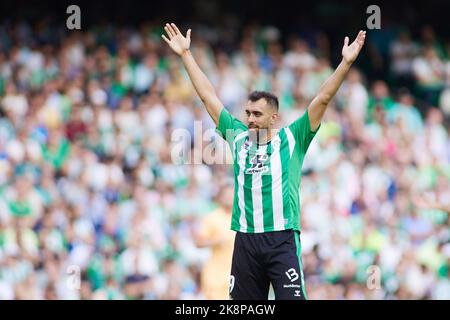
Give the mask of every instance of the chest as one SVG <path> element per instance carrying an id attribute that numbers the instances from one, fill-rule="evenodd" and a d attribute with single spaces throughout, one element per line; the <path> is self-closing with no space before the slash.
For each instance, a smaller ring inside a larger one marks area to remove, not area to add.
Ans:
<path id="1" fill-rule="evenodd" d="M 237 147 L 237 156 L 236 161 L 239 168 L 241 170 L 246 174 L 254 174 L 261 173 L 265 174 L 270 172 L 270 168 L 275 165 L 276 166 L 281 160 L 283 154 L 289 154 L 289 150 L 286 150 L 287 146 L 278 138 L 264 145 L 259 145 L 246 138 Z"/>

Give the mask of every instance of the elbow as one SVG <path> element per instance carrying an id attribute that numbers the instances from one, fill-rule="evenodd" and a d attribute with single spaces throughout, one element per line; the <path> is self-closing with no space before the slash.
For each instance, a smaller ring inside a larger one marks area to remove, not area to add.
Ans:
<path id="1" fill-rule="evenodd" d="M 319 95 L 318 100 L 319 100 L 321 104 L 326 105 L 328 105 L 333 97 L 331 94 L 325 93 L 323 93 Z"/>
<path id="2" fill-rule="evenodd" d="M 209 88 L 208 90 L 205 90 L 201 92 L 199 92 L 199 96 L 202 102 L 205 104 L 211 103 L 212 102 L 215 96 L 215 92 L 213 88 Z"/>

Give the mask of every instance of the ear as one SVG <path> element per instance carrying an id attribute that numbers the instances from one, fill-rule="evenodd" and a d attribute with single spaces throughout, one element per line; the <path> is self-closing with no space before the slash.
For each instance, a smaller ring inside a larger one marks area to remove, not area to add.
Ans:
<path id="1" fill-rule="evenodd" d="M 271 124 L 275 124 L 273 123 L 277 120 L 279 116 L 278 112 L 274 112 L 273 114 L 272 112 L 271 120 Z"/>

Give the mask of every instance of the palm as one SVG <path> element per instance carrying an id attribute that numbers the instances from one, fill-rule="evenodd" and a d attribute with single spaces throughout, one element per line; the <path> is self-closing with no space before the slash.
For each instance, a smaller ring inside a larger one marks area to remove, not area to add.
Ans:
<path id="1" fill-rule="evenodd" d="M 366 32 L 364 31 L 360 31 L 357 36 L 355 40 L 349 45 L 348 46 L 349 38 L 345 36 L 344 45 L 342 49 L 342 55 L 345 61 L 352 63 L 357 57 L 364 44 L 365 40 Z"/>
<path id="2" fill-rule="evenodd" d="M 190 28 L 187 32 L 186 37 L 183 36 L 175 24 L 171 23 L 173 24 L 166 24 L 165 28 L 164 28 L 167 34 L 168 38 L 164 35 L 162 35 L 162 37 L 169 45 L 172 50 L 179 55 L 180 55 L 185 51 L 189 49 L 190 45 L 190 35 L 191 31 Z"/>

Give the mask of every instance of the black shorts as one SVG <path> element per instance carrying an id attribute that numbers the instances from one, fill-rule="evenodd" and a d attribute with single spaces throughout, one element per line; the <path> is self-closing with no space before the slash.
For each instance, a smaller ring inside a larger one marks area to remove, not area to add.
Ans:
<path id="1" fill-rule="evenodd" d="M 262 233 L 245 233 L 237 232 L 235 239 L 230 280 L 230 299 L 239 300 L 267 300 L 268 296 L 270 283 L 272 283 L 275 295 L 275 299 L 280 300 L 306 300 L 307 298 L 305 290 L 302 266 L 300 255 L 301 251 L 299 232 L 292 230 L 286 230 Z"/>

